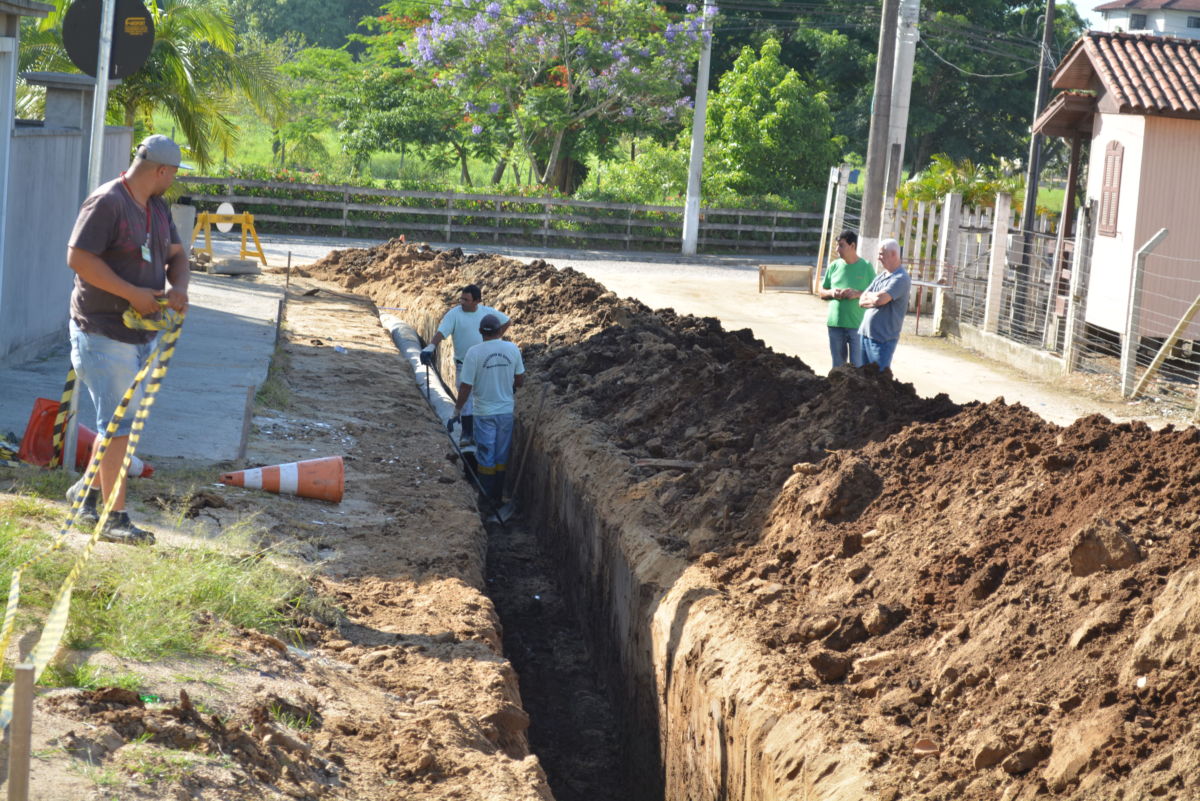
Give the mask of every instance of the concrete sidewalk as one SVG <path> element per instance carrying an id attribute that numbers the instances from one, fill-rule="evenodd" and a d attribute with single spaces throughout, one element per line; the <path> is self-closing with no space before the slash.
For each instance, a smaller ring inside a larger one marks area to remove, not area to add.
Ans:
<path id="1" fill-rule="evenodd" d="M 265 380 L 273 353 L 283 294 L 282 287 L 241 279 L 192 273 L 189 292 L 190 306 L 179 343 L 156 402 L 153 406 L 138 453 L 150 459 L 177 458 L 190 462 L 216 462 L 237 460 L 242 454 L 254 390 Z M 50 355 L 36 361 L 0 369 L 0 431 L 11 431 L 21 438 L 36 397 L 59 399 L 70 364 L 65 325 L 62 346 Z M 95 428 L 95 413 L 86 391 L 80 393 L 80 422 Z"/>

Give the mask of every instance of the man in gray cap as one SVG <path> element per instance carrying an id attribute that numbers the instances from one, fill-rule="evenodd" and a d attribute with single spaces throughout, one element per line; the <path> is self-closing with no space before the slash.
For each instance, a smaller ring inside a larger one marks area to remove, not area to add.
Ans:
<path id="1" fill-rule="evenodd" d="M 156 332 L 129 329 L 121 317 L 130 306 L 144 316 L 157 315 L 160 297 L 174 310 L 185 313 L 188 303 L 189 264 L 163 193 L 171 186 L 180 167 L 186 169 L 179 146 L 167 136 L 151 135 L 138 144 L 131 166 L 119 177 L 100 186 L 86 199 L 78 215 L 67 249 L 67 265 L 76 272 L 69 325 L 72 365 L 89 392 L 97 412 L 96 428 L 102 435 L 121 398 L 152 351 Z M 98 521 L 98 503 L 115 491 L 139 397 L 134 398 L 99 466 L 99 486 L 90 486 L 84 505 L 85 520 Z M 132 524 L 126 512 L 123 481 L 101 537 L 109 541 L 153 544 L 154 535 Z"/>
<path id="2" fill-rule="evenodd" d="M 478 323 L 482 342 L 468 349 L 459 374 L 460 384 L 454 414 L 458 419 L 469 399 L 474 398 L 474 434 L 478 475 L 483 492 L 496 504 L 501 503 L 505 480 L 505 471 L 510 454 L 513 432 L 514 390 L 524 384 L 525 369 L 519 348 L 514 343 L 501 339 L 506 326 L 497 315 L 488 313 Z"/>

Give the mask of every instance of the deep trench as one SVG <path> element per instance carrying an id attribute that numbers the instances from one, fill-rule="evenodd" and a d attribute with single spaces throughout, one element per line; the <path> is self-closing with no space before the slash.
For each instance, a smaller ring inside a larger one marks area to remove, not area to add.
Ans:
<path id="1" fill-rule="evenodd" d="M 556 801 L 661 801 L 665 796 L 654 704 L 647 704 L 643 681 L 631 676 L 602 631 L 609 612 L 604 600 L 591 596 L 592 578 L 571 574 L 571 535 L 556 523 L 560 518 L 554 503 L 538 506 L 544 483 L 554 470 L 536 447 L 516 449 L 530 434 L 518 419 L 514 437 L 514 458 L 527 458 L 533 469 L 527 472 L 517 466 L 526 481 L 513 489 L 520 497 L 519 513 L 505 526 L 488 521 L 492 507 L 481 504 L 480 509 L 488 534 L 485 570 L 487 592 L 501 621 L 503 651 L 517 672 L 523 707 L 530 717 L 528 736 L 531 751 L 538 757 Z M 463 456 L 464 479 L 479 489 L 472 475 L 473 458 Z M 439 372 L 433 374 L 447 396 L 452 392 Z"/>
<path id="2" fill-rule="evenodd" d="M 595 644 L 589 640 L 580 618 L 560 585 L 562 574 L 529 527 L 517 521 L 506 527 L 489 524 L 486 572 L 488 592 L 502 621 L 504 653 L 517 671 L 523 704 L 532 719 L 528 733 L 531 750 L 538 756 L 557 801 L 650 801 L 663 798 L 632 773 L 628 766 L 639 762 L 628 753 L 631 739 L 624 734 L 644 722 L 623 720 L 613 676 L 604 676 L 595 658 Z"/>

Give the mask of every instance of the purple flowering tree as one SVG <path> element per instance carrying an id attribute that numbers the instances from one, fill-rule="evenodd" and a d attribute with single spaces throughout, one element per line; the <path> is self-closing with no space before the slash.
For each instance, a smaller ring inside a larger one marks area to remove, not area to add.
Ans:
<path id="1" fill-rule="evenodd" d="M 381 34 L 396 42 L 401 60 L 459 99 L 467 132 L 480 136 L 505 132 L 536 168 L 538 183 L 555 184 L 566 145 L 590 127 L 634 131 L 673 120 L 689 107 L 694 65 L 703 34 L 701 12 L 694 4 L 675 14 L 647 0 L 440 0 L 440 4 L 416 6 L 403 0 L 383 8 L 396 24 L 383 23 Z M 419 7 L 422 18 L 413 22 Z"/>

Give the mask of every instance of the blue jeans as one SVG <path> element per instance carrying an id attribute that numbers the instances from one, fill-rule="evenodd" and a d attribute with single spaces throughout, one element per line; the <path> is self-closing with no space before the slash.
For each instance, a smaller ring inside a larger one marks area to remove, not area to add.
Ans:
<path id="1" fill-rule="evenodd" d="M 134 378 L 154 349 L 155 341 L 140 345 L 125 343 L 100 335 L 83 332 L 72 319 L 69 323 L 69 335 L 71 347 L 71 364 L 88 391 L 96 411 L 95 427 L 100 437 L 104 435 L 109 421 L 125 393 L 130 387 Z M 144 382 L 135 394 L 114 435 L 120 437 L 130 435 L 134 417 L 143 394 Z"/>
<path id="2" fill-rule="evenodd" d="M 514 417 L 512 413 L 497 415 L 476 415 L 474 419 L 474 434 L 476 449 L 477 470 L 481 486 L 486 494 L 495 501 L 501 501 L 505 482 L 505 472 L 510 455 L 513 433 Z"/>
<path id="3" fill-rule="evenodd" d="M 886 341 L 876 340 L 863 335 L 861 336 L 864 364 L 875 364 L 882 370 L 889 368 L 899 339 Z"/>
<path id="4" fill-rule="evenodd" d="M 863 354 L 860 334 L 857 329 L 829 326 L 828 331 L 829 341 L 833 367 L 839 367 L 845 365 L 848 357 L 850 363 L 855 367 L 861 367 L 863 363 Z"/>

